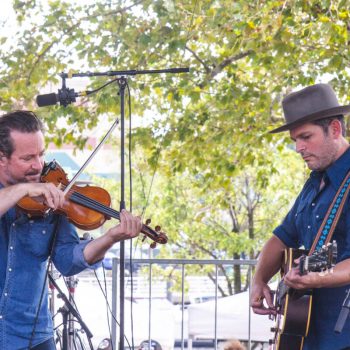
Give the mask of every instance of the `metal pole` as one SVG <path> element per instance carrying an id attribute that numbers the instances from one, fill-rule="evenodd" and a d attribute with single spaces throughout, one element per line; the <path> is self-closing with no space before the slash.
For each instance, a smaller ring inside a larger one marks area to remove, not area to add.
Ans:
<path id="1" fill-rule="evenodd" d="M 121 107 L 120 105 L 121 115 L 121 190 L 120 213 L 125 207 L 125 161 L 124 157 L 125 147 L 124 148 L 125 140 L 125 131 L 124 124 L 125 126 L 124 109 L 125 93 L 126 81 L 125 77 L 120 77 L 122 78 L 118 79 Z M 125 332 L 124 311 L 125 307 L 124 303 L 125 297 L 125 242 L 121 240 L 120 245 L 120 325 L 119 350 L 124 350 L 124 336 Z"/>

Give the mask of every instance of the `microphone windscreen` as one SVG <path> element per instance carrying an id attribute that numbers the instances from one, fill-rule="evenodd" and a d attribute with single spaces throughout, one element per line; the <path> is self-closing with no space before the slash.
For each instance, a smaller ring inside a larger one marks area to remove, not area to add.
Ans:
<path id="1" fill-rule="evenodd" d="M 91 240 L 92 238 L 89 232 L 85 232 L 83 235 L 83 239 L 86 240 Z"/>
<path id="2" fill-rule="evenodd" d="M 48 94 L 38 95 L 36 98 L 37 105 L 40 107 L 48 106 L 57 104 L 58 100 L 57 94 L 53 93 Z"/>
<path id="3" fill-rule="evenodd" d="M 349 308 L 347 307 L 342 307 L 341 311 L 338 317 L 334 330 L 335 333 L 340 334 L 342 331 L 346 321 L 349 315 Z"/>

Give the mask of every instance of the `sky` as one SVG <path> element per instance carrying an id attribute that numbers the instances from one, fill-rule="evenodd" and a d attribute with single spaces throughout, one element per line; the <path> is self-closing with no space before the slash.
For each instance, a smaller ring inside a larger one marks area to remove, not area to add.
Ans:
<path id="1" fill-rule="evenodd" d="M 6 21 L 7 23 L 6 30 L 6 34 L 10 34 L 9 33 L 10 28 L 8 26 L 12 27 L 11 28 L 11 31 L 15 29 L 15 22 L 14 17 L 15 15 L 12 6 L 12 0 L 2 0 L 1 2 L 0 21 L 2 22 Z"/>

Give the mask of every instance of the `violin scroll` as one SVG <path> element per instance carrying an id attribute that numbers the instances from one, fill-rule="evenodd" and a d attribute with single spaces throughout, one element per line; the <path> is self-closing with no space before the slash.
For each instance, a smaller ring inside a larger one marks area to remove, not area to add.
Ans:
<path id="1" fill-rule="evenodd" d="M 168 238 L 165 233 L 160 231 L 161 227 L 157 225 L 154 230 L 147 225 L 152 221 L 150 219 L 146 219 L 146 224 L 143 224 L 142 227 L 141 232 L 150 238 L 154 241 L 150 246 L 151 248 L 155 248 L 157 243 L 162 244 L 166 244 L 168 240 Z"/>

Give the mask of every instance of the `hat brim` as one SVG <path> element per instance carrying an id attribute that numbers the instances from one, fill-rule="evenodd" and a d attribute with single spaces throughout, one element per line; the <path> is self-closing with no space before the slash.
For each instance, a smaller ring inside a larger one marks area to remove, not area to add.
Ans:
<path id="1" fill-rule="evenodd" d="M 334 107 L 330 109 L 325 110 L 314 113 L 311 114 L 299 119 L 296 121 L 289 123 L 277 128 L 270 131 L 268 132 L 271 133 L 277 133 L 290 130 L 301 125 L 306 123 L 309 122 L 326 118 L 339 115 L 349 114 L 350 112 L 350 105 L 345 105 L 347 106 L 340 106 Z"/>

